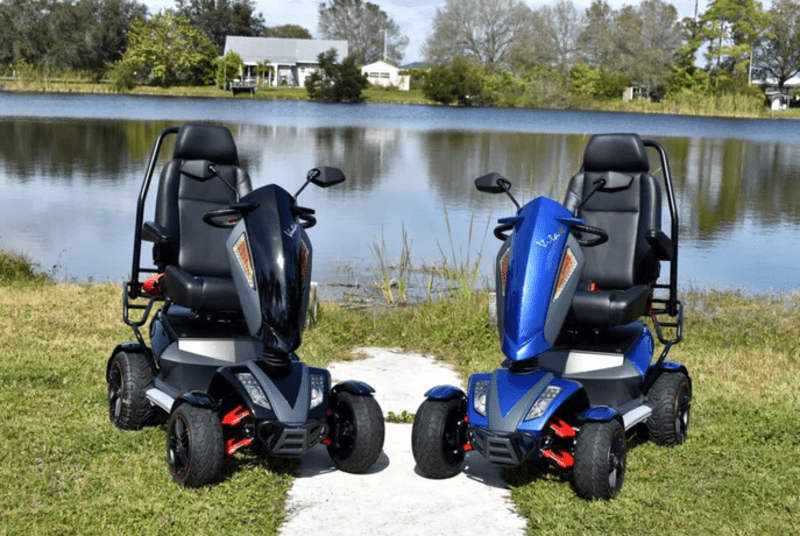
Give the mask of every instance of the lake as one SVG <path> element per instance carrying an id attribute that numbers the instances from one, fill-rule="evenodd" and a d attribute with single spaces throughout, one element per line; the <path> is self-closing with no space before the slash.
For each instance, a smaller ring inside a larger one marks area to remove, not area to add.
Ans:
<path id="1" fill-rule="evenodd" d="M 481 194 L 474 189 L 473 178 L 493 170 L 513 181 L 513 191 L 520 200 L 542 195 L 562 200 L 568 178 L 580 168 L 583 149 L 591 133 L 635 132 L 664 144 L 670 156 L 681 222 L 680 287 L 734 289 L 752 293 L 788 293 L 800 287 L 800 123 L 792 120 L 728 119 L 566 111 L 519 110 L 382 104 L 336 105 L 305 102 L 100 95 L 0 93 L 0 248 L 25 253 L 58 279 L 123 282 L 129 275 L 136 199 L 153 142 L 162 128 L 188 121 L 209 121 L 229 126 L 238 145 L 242 166 L 248 170 L 255 186 L 274 182 L 295 193 L 309 168 L 327 164 L 343 168 L 348 181 L 331 189 L 305 188 L 299 203 L 317 210 L 318 225 L 308 231 L 314 247 L 314 281 L 368 285 L 376 279 L 381 263 L 395 263 L 406 243 L 413 264 L 418 267 L 448 262 L 481 269 L 481 285 L 491 282 L 492 260 L 500 244 L 491 234 L 497 218 L 513 214 L 513 207 L 506 197 Z"/>

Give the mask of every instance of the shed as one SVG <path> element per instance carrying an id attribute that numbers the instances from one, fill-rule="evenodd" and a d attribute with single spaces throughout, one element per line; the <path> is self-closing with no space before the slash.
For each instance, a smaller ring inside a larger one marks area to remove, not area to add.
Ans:
<path id="1" fill-rule="evenodd" d="M 361 69 L 362 74 L 366 75 L 368 80 L 372 84 L 385 87 L 394 86 L 403 91 L 408 91 L 410 87 L 410 76 L 393 65 L 383 61 L 379 61 L 363 66 Z"/>

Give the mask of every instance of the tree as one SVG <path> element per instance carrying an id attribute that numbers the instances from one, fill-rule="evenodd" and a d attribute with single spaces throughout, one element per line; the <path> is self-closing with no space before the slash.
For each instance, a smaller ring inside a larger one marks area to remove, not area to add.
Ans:
<path id="1" fill-rule="evenodd" d="M 527 30 L 531 12 L 523 0 L 447 0 L 445 6 L 437 9 L 433 22 L 433 32 L 426 41 L 423 47 L 423 53 L 428 62 L 436 64 L 446 64 L 458 57 L 470 57 L 485 65 L 505 66 L 509 60 L 513 43 Z"/>
<path id="2" fill-rule="evenodd" d="M 0 63 L 24 62 L 40 69 L 80 71 L 89 73 L 97 79 L 104 75 L 109 63 L 119 60 L 127 45 L 127 34 L 133 21 L 143 19 L 147 12 L 145 6 L 133 0 L 79 0 L 72 2 L 53 0 L 7 0 L 0 3 L 0 25 L 4 29 L 0 34 Z"/>
<path id="3" fill-rule="evenodd" d="M 401 35 L 398 25 L 378 6 L 367 1 L 357 0 L 332 0 L 320 4 L 319 11 L 318 33 L 324 39 L 347 40 L 349 54 L 354 55 L 356 61 L 363 64 L 371 63 L 385 57 L 387 61 L 397 64 L 401 62 L 408 43 L 408 37 Z"/>
<path id="4" fill-rule="evenodd" d="M 578 38 L 577 44 L 581 52 L 582 60 L 588 65 L 605 70 L 614 70 L 616 66 L 618 50 L 617 27 L 617 12 L 611 8 L 605 0 L 594 0 L 584 14 L 585 24 Z"/>
<path id="5" fill-rule="evenodd" d="M 255 14 L 255 5 L 253 0 L 175 0 L 177 11 L 186 17 L 201 30 L 203 34 L 213 42 L 220 56 L 224 51 L 225 39 L 227 35 L 244 36 L 258 36 L 265 30 L 265 22 L 262 13 Z"/>
<path id="6" fill-rule="evenodd" d="M 330 102 L 344 102 L 349 103 L 360 102 L 362 98 L 361 91 L 370 85 L 366 76 L 362 74 L 356 63 L 356 56 L 351 54 L 346 57 L 341 64 L 337 64 L 337 49 L 331 48 L 326 52 L 318 54 L 318 69 L 306 78 L 305 85 L 309 99 Z"/>
<path id="7" fill-rule="evenodd" d="M 697 66 L 697 53 L 702 45 L 701 26 L 699 20 L 687 17 L 680 22 L 680 30 L 682 37 L 682 44 L 676 52 L 674 65 L 672 67 L 672 73 L 668 80 L 667 94 L 677 95 L 686 92 L 698 95 L 704 95 L 710 93 L 710 80 L 707 72 Z"/>
<path id="8" fill-rule="evenodd" d="M 212 83 L 214 74 L 214 64 L 217 54 L 214 44 L 184 16 L 167 11 L 158 14 L 144 22 L 133 23 L 129 37 L 129 45 L 121 61 L 116 65 L 115 69 L 135 72 L 137 78 L 162 86 L 168 86 L 177 84 L 204 85 Z"/>
<path id="9" fill-rule="evenodd" d="M 619 10 L 613 10 L 604 0 L 595 0 L 586 12 L 586 24 L 578 39 L 582 60 L 589 66 L 602 69 L 606 75 L 616 79 L 616 74 L 624 75 L 629 84 L 643 87 L 651 91 L 664 88 L 671 74 L 676 54 L 681 44 L 681 27 L 677 21 L 677 9 L 661 0 L 642 0 L 638 6 L 625 6 Z"/>
<path id="10" fill-rule="evenodd" d="M 650 90 L 664 87 L 669 78 L 676 53 L 681 45 L 681 30 L 676 9 L 673 5 L 660 0 L 642 0 L 637 10 L 642 23 L 642 46 L 636 55 L 637 59 L 631 71 L 633 81 Z"/>
<path id="11" fill-rule="evenodd" d="M 310 32 L 306 29 L 298 25 L 289 24 L 278 26 L 265 28 L 261 33 L 261 37 L 274 38 L 312 39 Z"/>
<path id="12" fill-rule="evenodd" d="M 546 6 L 538 10 L 544 21 L 544 26 L 547 31 L 540 38 L 552 52 L 555 62 L 553 66 L 566 76 L 569 72 L 576 59 L 578 39 L 584 26 L 583 15 L 574 5 L 571 0 L 559 0 L 552 6 Z"/>
<path id="13" fill-rule="evenodd" d="M 86 67 L 99 78 L 108 69 L 109 65 L 120 60 L 127 48 L 129 32 L 134 21 L 143 21 L 147 14 L 146 6 L 134 0 L 86 0 L 91 7 L 94 23 L 87 36 L 92 52 L 87 63 Z"/>
<path id="14" fill-rule="evenodd" d="M 719 88 L 721 82 L 729 82 L 740 86 L 747 85 L 752 56 L 752 45 L 758 41 L 761 34 L 769 24 L 769 14 L 763 10 L 762 4 L 755 0 L 714 0 L 701 18 L 701 34 L 707 47 L 706 57 L 708 68 L 716 86 Z"/>
<path id="15" fill-rule="evenodd" d="M 753 68 L 755 76 L 763 81 L 774 80 L 781 89 L 786 81 L 800 73 L 800 4 L 795 0 L 774 0 L 770 11 L 771 23 L 761 38 L 754 54 L 755 64 Z"/>
<path id="16" fill-rule="evenodd" d="M 240 55 L 230 50 L 225 56 L 217 60 L 217 65 L 216 76 L 217 84 L 220 89 L 227 89 L 231 81 L 239 76 L 241 71 L 244 67 L 244 63 Z"/>

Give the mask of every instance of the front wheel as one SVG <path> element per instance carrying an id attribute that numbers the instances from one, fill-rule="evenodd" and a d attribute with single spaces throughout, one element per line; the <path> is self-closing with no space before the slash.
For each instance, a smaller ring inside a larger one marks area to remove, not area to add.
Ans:
<path id="1" fill-rule="evenodd" d="M 330 443 L 327 447 L 328 452 L 338 469 L 350 473 L 364 473 L 376 462 L 383 448 L 385 432 L 383 414 L 377 401 L 370 395 L 356 395 L 341 391 L 335 397 L 328 420 Z"/>
<path id="2" fill-rule="evenodd" d="M 599 499 L 608 500 L 616 496 L 622 488 L 625 473 L 627 449 L 624 427 L 616 419 L 608 422 L 593 422 L 585 423 L 581 428 L 576 440 L 573 472 L 574 484 L 578 495 L 586 499 L 592 500 Z"/>
<path id="3" fill-rule="evenodd" d="M 415 417 L 412 432 L 412 452 L 417 465 L 425 476 L 438 479 L 449 478 L 459 473 L 464 459 L 463 447 L 466 442 L 466 416 L 461 399 L 445 400 L 427 399 L 421 405 Z"/>
<path id="4" fill-rule="evenodd" d="M 223 458 L 223 438 L 222 427 L 217 413 L 210 409 L 196 407 L 184 402 L 170 415 L 167 439 L 167 460 L 173 480 L 187 487 L 199 487 L 207 484 L 213 480 L 220 469 Z"/>
<path id="5" fill-rule="evenodd" d="M 660 375 L 651 388 L 647 395 L 647 399 L 654 407 L 653 412 L 646 422 L 650 440 L 659 445 L 670 446 L 679 445 L 685 441 L 690 420 L 690 411 L 691 391 L 688 377 L 684 373 L 665 372 Z"/>
<path id="6" fill-rule="evenodd" d="M 107 373 L 108 391 L 109 418 L 117 428 L 127 430 L 137 430 L 150 423 L 156 414 L 156 410 L 145 396 L 145 388 L 154 381 L 154 373 L 152 367 L 144 354 L 137 352 L 118 351 L 113 357 Z"/>

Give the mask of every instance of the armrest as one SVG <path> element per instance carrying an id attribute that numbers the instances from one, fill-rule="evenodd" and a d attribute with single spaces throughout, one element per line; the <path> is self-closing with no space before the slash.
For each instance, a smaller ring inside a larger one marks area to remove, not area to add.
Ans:
<path id="1" fill-rule="evenodd" d="M 651 230 L 647 232 L 645 237 L 648 243 L 654 251 L 659 260 L 671 261 L 673 259 L 674 251 L 673 241 L 661 230 Z"/>
<path id="2" fill-rule="evenodd" d="M 143 224 L 142 233 L 142 239 L 146 241 L 158 243 L 163 243 L 169 241 L 171 237 L 168 233 L 167 229 L 153 221 L 148 221 Z"/>

